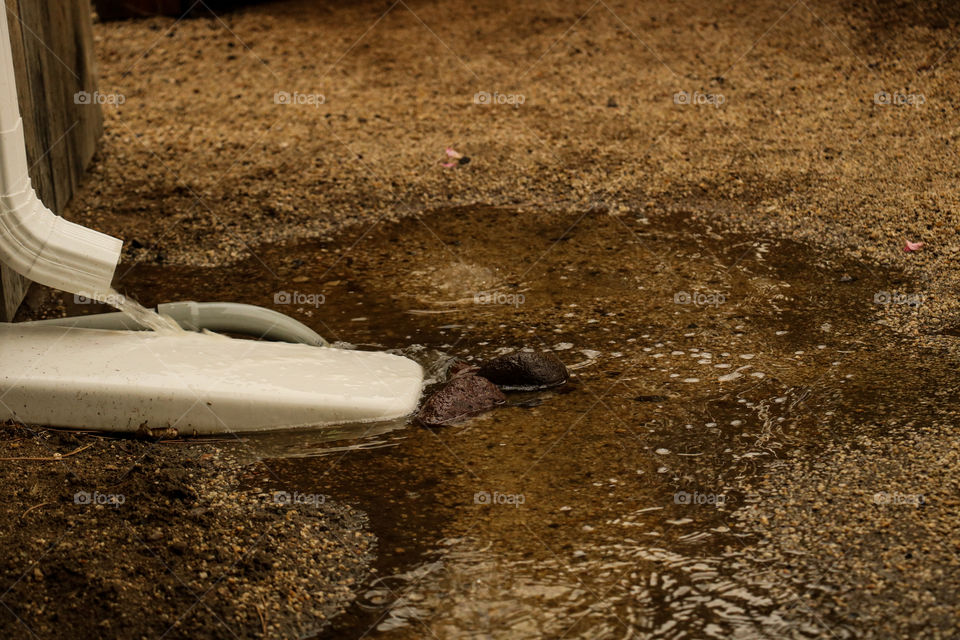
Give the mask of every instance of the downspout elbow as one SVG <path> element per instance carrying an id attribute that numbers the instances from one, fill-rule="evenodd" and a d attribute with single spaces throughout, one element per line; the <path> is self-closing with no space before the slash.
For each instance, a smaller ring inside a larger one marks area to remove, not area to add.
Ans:
<path id="1" fill-rule="evenodd" d="M 92 296 L 109 291 L 122 247 L 122 240 L 68 221 L 52 212 L 40 200 L 30 183 L 22 121 L 19 115 L 6 12 L 0 10 L 0 140 L 0 261 L 31 281 L 72 293 Z"/>

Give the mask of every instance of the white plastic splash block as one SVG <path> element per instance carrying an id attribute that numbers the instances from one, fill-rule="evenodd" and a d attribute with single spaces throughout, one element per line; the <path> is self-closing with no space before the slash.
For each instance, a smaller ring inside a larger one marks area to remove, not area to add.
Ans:
<path id="1" fill-rule="evenodd" d="M 423 371 L 418 363 L 396 355 L 293 344 L 244 340 L 194 333 L 162 335 L 144 331 L 112 331 L 50 326 L 29 326 L 0 323 L 0 418 L 31 424 L 113 431 L 133 432 L 143 428 L 176 428 L 181 435 L 257 431 L 397 418 L 414 412 L 421 392 Z"/>

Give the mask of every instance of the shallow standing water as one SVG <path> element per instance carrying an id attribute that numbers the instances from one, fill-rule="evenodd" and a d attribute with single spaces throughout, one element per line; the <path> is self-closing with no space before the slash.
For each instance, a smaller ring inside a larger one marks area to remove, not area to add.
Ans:
<path id="1" fill-rule="evenodd" d="M 569 385 L 554 391 L 512 395 L 509 406 L 454 427 L 432 431 L 398 422 L 249 438 L 246 444 L 265 463 L 251 471 L 250 485 L 323 495 L 364 508 L 379 539 L 378 571 L 359 590 L 358 604 L 336 622 L 328 637 L 443 638 L 586 638 L 815 637 L 829 627 L 839 637 L 857 631 L 790 606 L 750 553 L 756 533 L 739 528 L 735 510 L 765 497 L 743 490 L 771 463 L 929 415 L 935 411 L 925 392 L 945 371 L 877 323 L 877 306 L 911 290 L 893 274 L 855 264 L 840 264 L 795 244 L 737 236 L 674 219 L 653 223 L 637 215 L 579 211 L 565 216 L 481 208 L 441 212 L 335 239 L 259 249 L 255 258 L 226 269 L 135 267 L 116 284 L 149 304 L 186 299 L 239 301 L 270 306 L 298 318 L 328 338 L 365 348 L 397 349 L 439 371 L 451 356 L 477 361 L 516 349 L 554 350 L 575 375 Z"/>

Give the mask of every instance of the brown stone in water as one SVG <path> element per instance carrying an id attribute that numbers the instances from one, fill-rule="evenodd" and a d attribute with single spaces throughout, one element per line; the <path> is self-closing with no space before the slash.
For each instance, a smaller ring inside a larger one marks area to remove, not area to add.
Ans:
<path id="1" fill-rule="evenodd" d="M 568 380 L 569 374 L 564 364 L 552 353 L 526 352 L 515 352 L 494 359 L 482 365 L 477 374 L 508 390 L 535 390 L 560 385 Z"/>
<path id="2" fill-rule="evenodd" d="M 489 410 L 505 402 L 506 398 L 496 385 L 485 379 L 475 375 L 465 374 L 454 378 L 426 400 L 417 415 L 417 421 L 426 426 L 445 426 L 466 418 Z"/>

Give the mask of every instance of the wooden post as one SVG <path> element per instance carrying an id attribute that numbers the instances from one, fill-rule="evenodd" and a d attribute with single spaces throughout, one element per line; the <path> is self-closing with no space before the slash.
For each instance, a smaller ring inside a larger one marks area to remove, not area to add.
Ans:
<path id="1" fill-rule="evenodd" d="M 32 183 L 42 201 L 54 212 L 61 213 L 75 191 L 102 133 L 102 112 L 98 106 L 77 104 L 74 97 L 79 91 L 96 91 L 95 61 L 92 33 L 90 0 L 5 0 L 9 25 L 19 102 L 26 141 L 26 148 Z M 0 264 L 0 321 L 10 321 L 24 296 L 29 282 Z"/>

